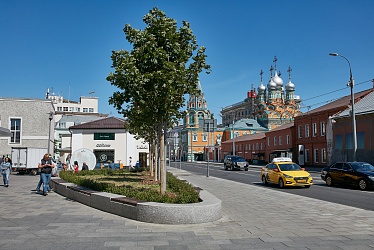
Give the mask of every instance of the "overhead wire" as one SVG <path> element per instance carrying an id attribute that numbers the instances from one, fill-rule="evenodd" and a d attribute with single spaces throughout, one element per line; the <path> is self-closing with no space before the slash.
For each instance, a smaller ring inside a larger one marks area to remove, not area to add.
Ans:
<path id="1" fill-rule="evenodd" d="M 308 110 L 312 107 L 315 106 L 319 106 L 319 105 L 327 103 L 340 99 L 341 97 L 337 98 L 336 98 L 324 101 L 321 102 L 308 105 L 304 104 L 300 104 L 301 108 L 307 108 Z M 312 97 L 306 99 L 302 101 L 302 103 L 306 101 L 314 99 L 327 95 L 350 88 L 349 86 L 342 88 L 325 93 Z M 355 84 L 356 86 L 364 84 L 369 82 L 373 82 L 373 86 L 374 84 L 374 79 L 369 79 L 371 80 L 368 80 Z"/>

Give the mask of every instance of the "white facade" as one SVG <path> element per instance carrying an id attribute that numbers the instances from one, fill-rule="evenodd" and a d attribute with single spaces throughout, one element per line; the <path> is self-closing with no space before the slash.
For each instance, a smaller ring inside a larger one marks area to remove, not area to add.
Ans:
<path id="1" fill-rule="evenodd" d="M 4 136 L 0 136 L 0 155 L 10 155 L 12 147 L 35 147 L 49 149 L 50 154 L 53 152 L 53 134 L 54 120 L 53 116 L 54 108 L 52 102 L 49 100 L 42 99 L 0 98 L 0 126 L 8 130 L 11 134 L 11 137 L 4 133 Z"/>
<path id="2" fill-rule="evenodd" d="M 101 120 L 90 122 L 80 125 L 74 126 L 70 128 L 71 136 L 71 152 L 73 153 L 77 150 L 84 148 L 91 150 L 95 154 L 96 158 L 97 164 L 106 164 L 113 161 L 116 164 L 123 164 L 123 166 L 129 166 L 129 159 L 132 158 L 131 164 L 134 166 L 138 160 L 143 166 L 148 165 L 148 159 L 149 145 L 139 138 L 139 140 L 135 139 L 135 136 L 129 133 L 124 129 L 123 125 L 119 124 L 114 128 L 105 128 L 107 120 L 109 125 L 113 120 L 118 122 L 119 118 L 108 117 Z M 64 139 L 67 143 L 67 138 Z"/>

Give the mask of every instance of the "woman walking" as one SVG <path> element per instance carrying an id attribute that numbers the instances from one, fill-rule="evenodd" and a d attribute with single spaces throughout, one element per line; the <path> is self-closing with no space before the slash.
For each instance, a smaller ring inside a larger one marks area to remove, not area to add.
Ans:
<path id="1" fill-rule="evenodd" d="M 49 158 L 49 154 L 44 154 L 43 158 L 41 159 L 41 163 L 39 164 L 39 168 L 41 169 L 40 173 L 43 184 L 43 195 L 46 196 L 48 191 L 50 191 L 50 188 L 49 183 L 51 178 L 52 168 L 54 168 L 54 165 L 50 157 Z"/>
<path id="2" fill-rule="evenodd" d="M 4 186 L 7 187 L 9 187 L 9 177 L 11 170 L 11 163 L 9 158 L 7 156 L 1 164 L 1 173 L 3 177 Z"/>

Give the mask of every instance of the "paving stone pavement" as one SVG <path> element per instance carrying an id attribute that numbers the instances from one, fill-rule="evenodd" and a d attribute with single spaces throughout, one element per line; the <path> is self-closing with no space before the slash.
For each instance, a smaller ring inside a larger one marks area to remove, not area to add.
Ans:
<path id="1" fill-rule="evenodd" d="M 161 249 L 260 249 L 264 250 L 275 249 L 341 249 L 374 249 L 374 212 L 285 193 L 274 190 L 234 182 L 217 178 L 193 174 L 174 168 L 168 168 L 169 171 L 206 190 L 222 200 L 222 219 L 215 222 L 192 225 L 164 225 L 139 222 L 103 212 L 78 203 L 52 192 L 46 197 L 31 191 L 36 185 L 40 176 L 17 175 L 11 174 L 9 188 L 0 186 L 0 249 L 132 249 L 136 250 Z"/>

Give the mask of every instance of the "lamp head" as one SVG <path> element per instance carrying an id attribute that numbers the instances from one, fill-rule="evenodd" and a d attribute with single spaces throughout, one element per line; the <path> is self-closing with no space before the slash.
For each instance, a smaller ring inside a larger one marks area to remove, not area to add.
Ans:
<path id="1" fill-rule="evenodd" d="M 330 56 L 339 56 L 339 54 L 337 53 L 329 53 Z"/>

